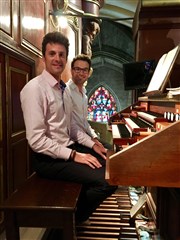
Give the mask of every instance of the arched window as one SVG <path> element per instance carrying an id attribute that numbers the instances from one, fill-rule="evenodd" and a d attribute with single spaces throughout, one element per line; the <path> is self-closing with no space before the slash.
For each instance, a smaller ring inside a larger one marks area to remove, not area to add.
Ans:
<path id="1" fill-rule="evenodd" d="M 116 113 L 117 109 L 116 104 L 114 98 L 106 88 L 102 86 L 100 86 L 91 96 L 89 99 L 88 108 L 88 120 L 90 120 L 100 122 L 108 122 L 109 117 L 114 114 Z"/>

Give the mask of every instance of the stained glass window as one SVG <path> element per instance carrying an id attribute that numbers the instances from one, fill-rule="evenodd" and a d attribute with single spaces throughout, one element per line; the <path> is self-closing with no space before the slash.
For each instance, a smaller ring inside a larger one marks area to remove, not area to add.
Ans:
<path id="1" fill-rule="evenodd" d="M 114 97 L 110 94 L 110 93 L 105 87 L 101 86 L 91 95 L 90 99 L 89 97 L 88 110 L 88 120 L 99 122 L 108 122 L 109 117 L 114 114 L 116 113 L 117 109 Z"/>

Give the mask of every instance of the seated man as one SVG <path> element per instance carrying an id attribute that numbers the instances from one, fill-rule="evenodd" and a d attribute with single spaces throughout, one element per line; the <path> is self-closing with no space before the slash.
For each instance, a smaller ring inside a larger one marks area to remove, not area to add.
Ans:
<path id="1" fill-rule="evenodd" d="M 69 51 L 69 41 L 64 35 L 59 32 L 50 32 L 44 36 L 42 46 L 43 60 L 45 64 L 45 69 L 41 74 L 30 81 L 25 85 L 20 94 L 22 107 L 26 130 L 26 136 L 30 146 L 33 151 L 34 159 L 33 165 L 34 169 L 40 176 L 51 179 L 56 179 L 74 182 L 82 184 L 82 189 L 77 207 L 76 218 L 77 221 L 86 221 L 94 210 L 96 209 L 103 200 L 113 193 L 116 187 L 109 185 L 105 178 L 106 154 L 106 150 L 97 144 L 84 132 L 74 123 L 71 122 L 71 114 L 72 110 L 69 95 L 64 83 L 61 79 L 61 75 L 65 68 Z M 65 101 L 69 107 L 66 110 Z"/>
<path id="2" fill-rule="evenodd" d="M 88 112 L 87 108 L 88 104 L 88 98 L 86 94 L 85 84 L 92 73 L 91 62 L 90 58 L 86 55 L 82 54 L 77 56 L 72 60 L 71 65 L 71 73 L 72 77 L 66 84 L 71 96 L 73 113 L 72 112 L 73 118 L 73 119 L 80 128 L 89 135 L 94 142 L 100 146 L 103 144 L 106 148 L 111 149 L 112 149 L 112 146 L 104 141 L 103 140 L 99 141 L 97 135 L 94 130 L 90 125 L 87 120 Z"/>

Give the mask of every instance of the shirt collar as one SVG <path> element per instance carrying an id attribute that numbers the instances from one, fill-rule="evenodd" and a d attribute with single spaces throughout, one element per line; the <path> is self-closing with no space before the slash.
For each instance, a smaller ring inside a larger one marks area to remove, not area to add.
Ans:
<path id="1" fill-rule="evenodd" d="M 66 86 L 66 84 L 62 81 L 64 80 L 60 80 L 60 87 L 62 90 L 63 92 L 65 90 Z"/>
<path id="2" fill-rule="evenodd" d="M 68 80 L 70 88 L 74 90 L 75 88 L 79 93 L 79 88 L 77 86 L 73 81 L 72 79 L 69 79 L 69 82 Z M 85 87 L 83 87 L 82 91 L 85 95 L 86 93 L 87 92 Z"/>
<path id="3" fill-rule="evenodd" d="M 58 82 L 50 73 L 45 70 L 43 70 L 42 74 L 46 82 L 48 82 L 48 84 L 52 87 L 53 87 L 58 84 Z"/>
<path id="4" fill-rule="evenodd" d="M 46 82 L 48 82 L 48 84 L 52 87 L 57 86 L 57 87 L 62 89 L 64 92 L 64 90 L 66 86 L 66 84 L 62 81 L 64 80 L 60 80 L 60 85 L 59 83 L 49 72 L 44 69 L 42 73 L 43 76 Z"/>

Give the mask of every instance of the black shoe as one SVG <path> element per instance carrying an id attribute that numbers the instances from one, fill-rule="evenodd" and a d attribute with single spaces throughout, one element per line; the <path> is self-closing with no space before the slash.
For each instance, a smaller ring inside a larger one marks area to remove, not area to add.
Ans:
<path id="1" fill-rule="evenodd" d="M 90 219 L 89 221 L 89 217 L 87 220 L 83 221 L 77 221 L 76 226 L 90 226 L 91 224 Z"/>

